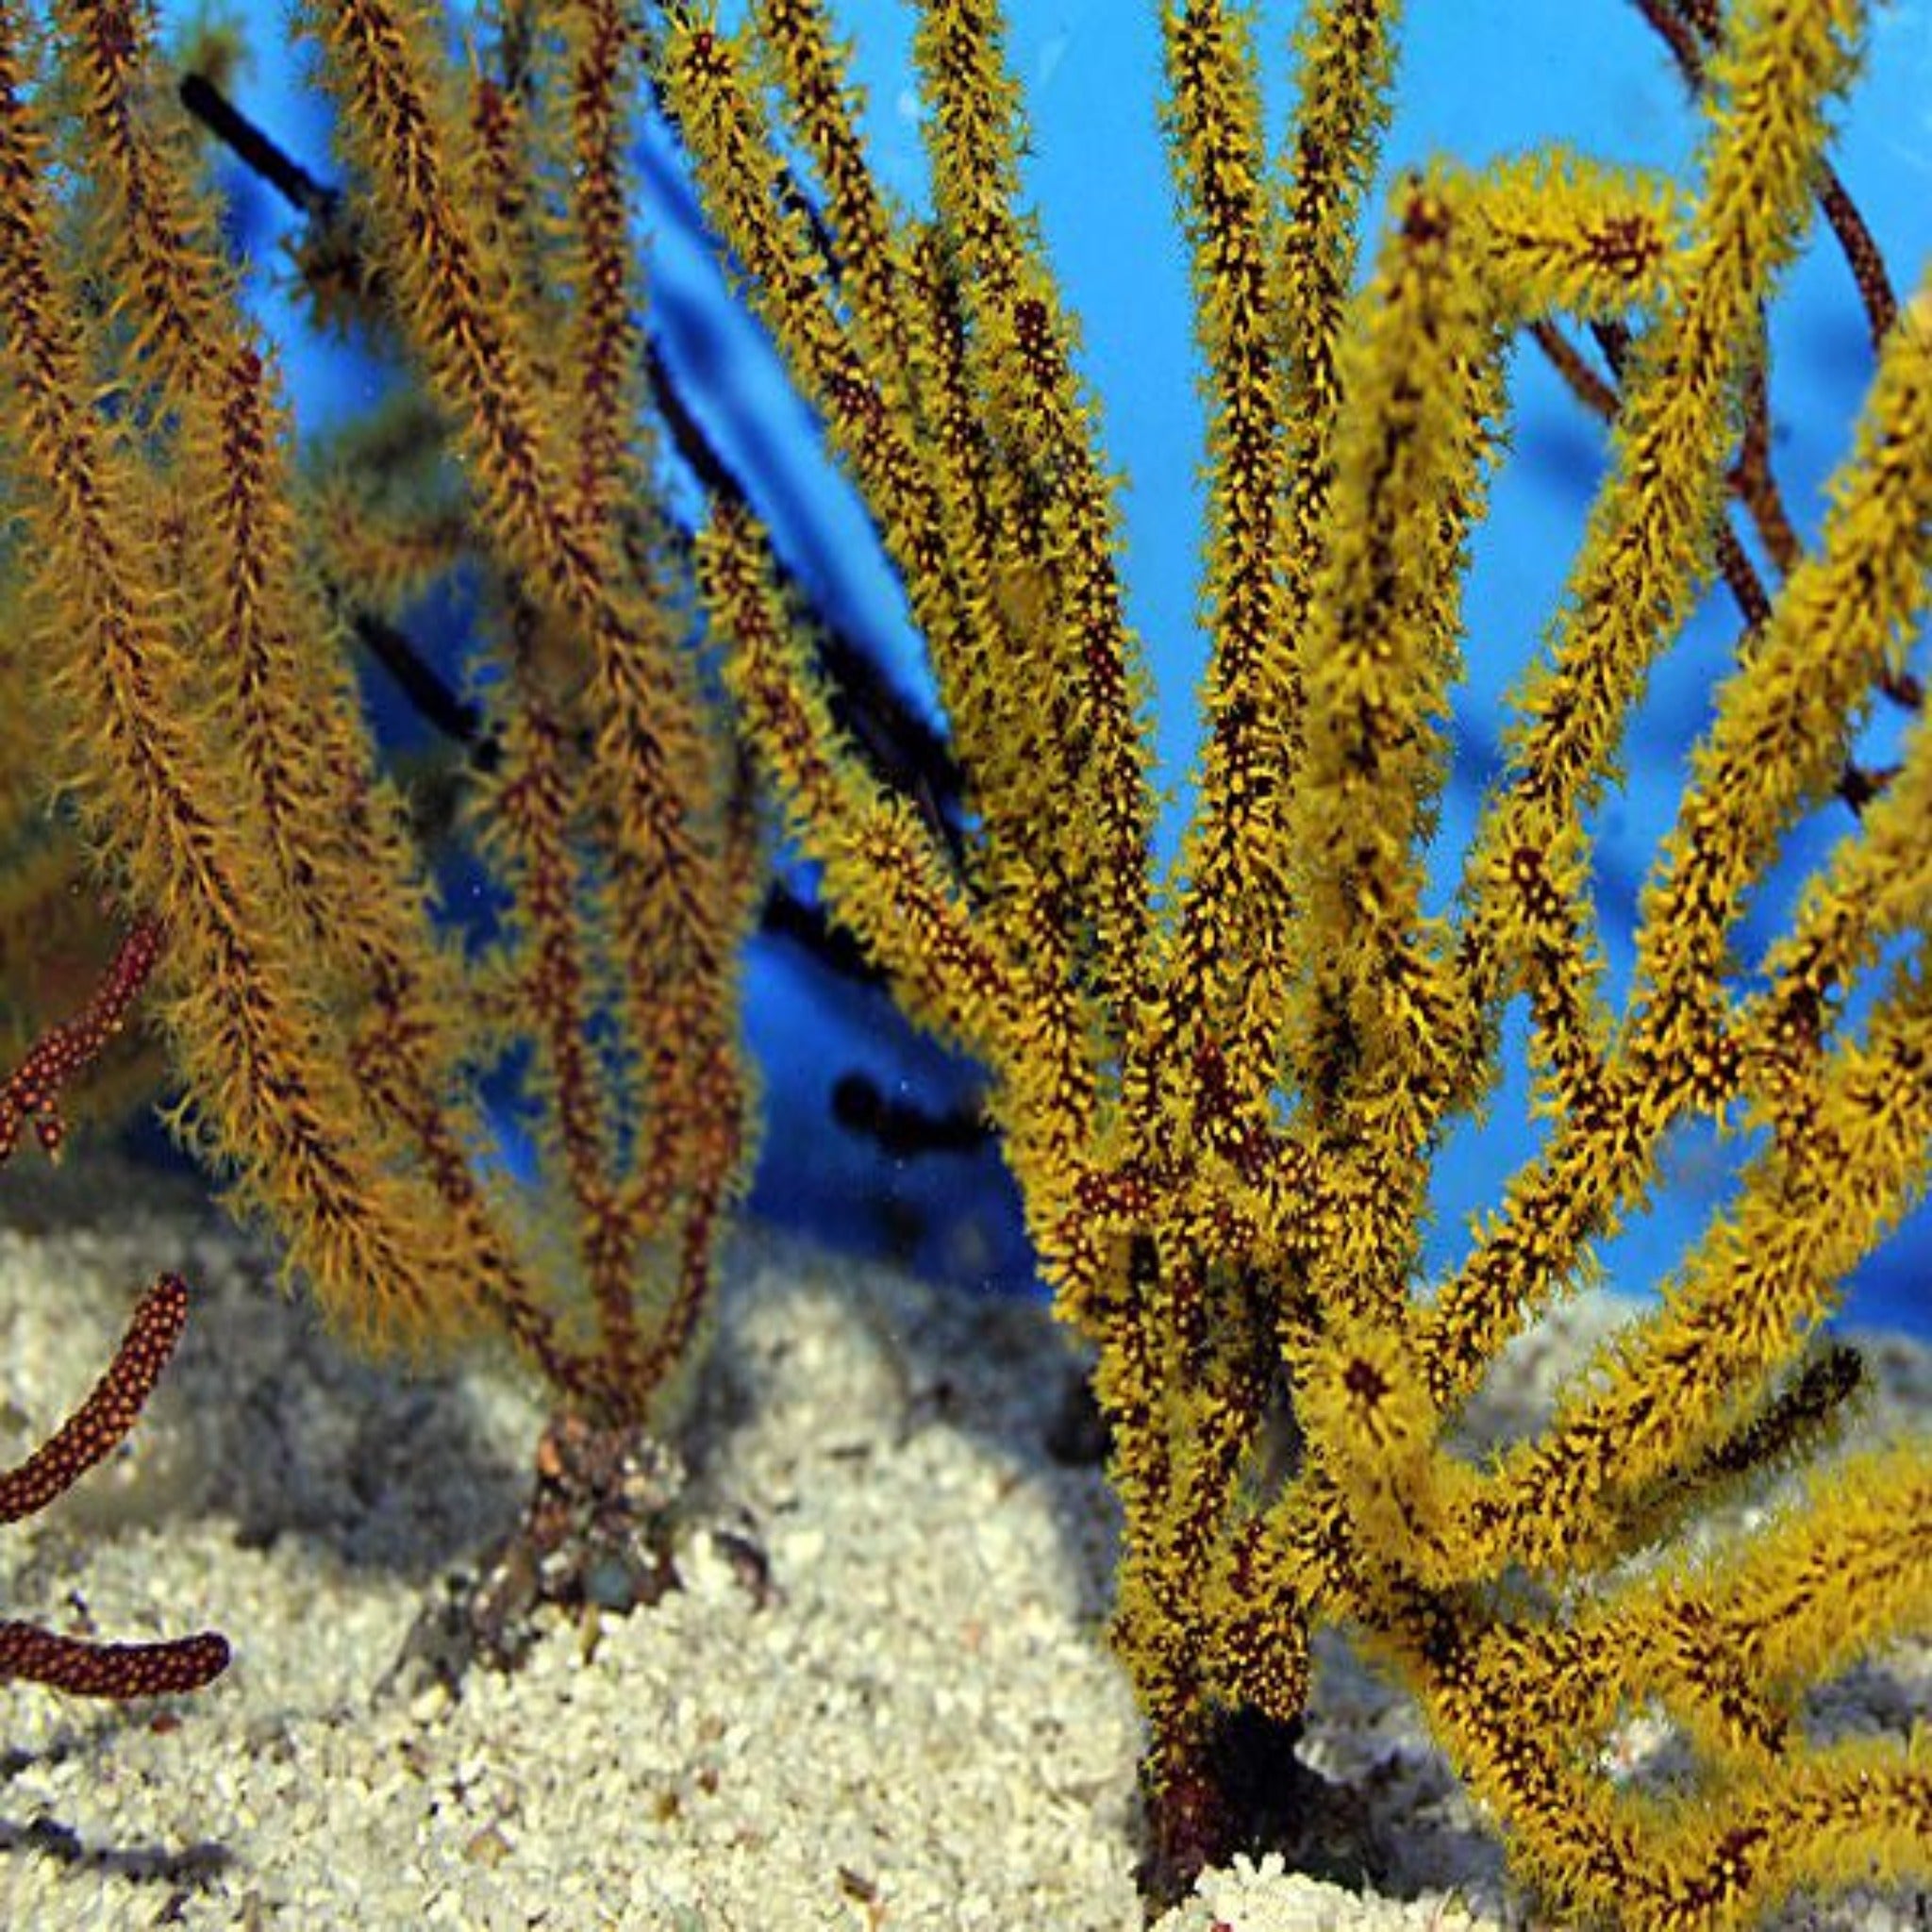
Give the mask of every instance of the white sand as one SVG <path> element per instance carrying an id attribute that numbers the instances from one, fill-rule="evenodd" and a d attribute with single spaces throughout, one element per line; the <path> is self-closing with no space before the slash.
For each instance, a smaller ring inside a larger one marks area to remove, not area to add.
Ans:
<path id="1" fill-rule="evenodd" d="M 188 1272 L 198 1293 L 188 1340 L 129 1448 L 42 1519 L 0 1535 L 0 1612 L 123 1638 L 220 1627 L 237 1646 L 228 1675 L 199 1696 L 128 1710 L 0 1685 L 0 1927 L 400 1926 L 774 1932 L 839 1927 L 1133 1932 L 1141 1920 L 1133 1886 L 1136 1727 L 1130 1698 L 1103 1644 L 1111 1513 L 1098 1473 L 1060 1469 L 1041 1447 L 1068 1375 L 1059 1338 L 1040 1309 L 934 1294 L 889 1274 L 748 1238 L 733 1256 L 721 1345 L 694 1431 L 701 1509 L 680 1558 L 688 1588 L 632 1618 L 553 1627 L 517 1675 L 470 1674 L 458 1699 L 391 1673 L 418 1609 L 519 1507 L 539 1410 L 514 1375 L 485 1366 L 417 1379 L 354 1362 L 265 1284 L 264 1266 L 182 1191 L 97 1164 L 44 1181 L 30 1152 L 0 1182 L 0 1458 L 43 1436 L 103 1365 L 139 1287 L 163 1265 Z M 1535 1924 L 1503 1889 L 1500 1861 L 1400 1699 L 1358 1669 L 1340 1643 L 1326 1643 L 1307 1753 L 1322 1769 L 1358 1777 L 1403 1876 L 1400 1900 L 1365 1898 L 1265 1869 L 1211 1875 L 1162 1932 Z M 1834 1720 L 1900 1728 L 1932 1704 L 1932 1653 L 1919 1645 L 1841 1687 Z M 1906 1895 L 1785 1914 L 1785 1926 L 1926 1924 L 1932 1898 Z M 710 1526 L 741 1529 L 767 1551 L 777 1598 L 761 1607 L 735 1574 Z M 1925 1352 L 1890 1343 L 1874 1351 L 1893 1404 L 1924 1404 L 1932 1380 Z M 1524 1396 L 1547 1384 L 1559 1340 L 1525 1358 Z M 1588 1334 L 1607 1311 L 1584 1304 L 1572 1326 Z"/>

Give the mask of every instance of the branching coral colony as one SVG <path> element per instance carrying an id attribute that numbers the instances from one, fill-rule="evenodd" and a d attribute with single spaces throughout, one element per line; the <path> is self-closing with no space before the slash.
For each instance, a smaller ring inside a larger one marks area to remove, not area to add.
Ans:
<path id="1" fill-rule="evenodd" d="M 1404 1679 L 1527 1875 L 1565 1907 L 1653 1927 L 1729 1924 L 1799 1888 L 1932 1869 L 1932 1742 L 1807 1742 L 1800 1698 L 1874 1643 L 1932 1624 L 1932 1461 L 1922 1443 L 1870 1449 L 1812 1484 L 1807 1506 L 1706 1563 L 1629 1564 L 1724 1491 L 1824 1435 L 1849 1378 L 1815 1338 L 1841 1277 L 1924 1190 L 1932 1146 L 1932 736 L 1920 706 L 1903 760 L 1810 883 L 1788 932 L 1757 959 L 1733 958 L 1733 929 L 1788 826 L 1838 783 L 1874 685 L 1894 683 L 1926 593 L 1932 488 L 1932 318 L 1925 296 L 1895 320 L 1870 248 L 1852 251 L 1882 330 L 1876 372 L 1817 548 L 1788 545 L 1774 588 L 1721 528 L 1728 468 L 1762 499 L 1763 306 L 1822 192 L 1857 232 L 1823 164 L 1830 106 L 1854 75 L 1859 9 L 1819 3 L 1645 8 L 1704 92 L 1706 127 L 1690 191 L 1552 154 L 1472 174 L 1445 162 L 1402 184 L 1372 273 L 1355 293 L 1355 225 L 1386 107 L 1393 6 L 1339 0 L 1308 8 L 1285 163 L 1266 158 L 1249 22 L 1216 0 L 1167 8 L 1168 125 L 1193 252 L 1208 419 L 1207 741 L 1191 832 L 1165 891 L 1152 882 L 1145 680 L 1123 612 L 1117 516 L 1067 320 L 1017 188 L 1024 127 L 991 0 L 925 0 L 917 31 L 934 204 L 925 217 L 894 207 L 868 172 L 841 60 L 816 0 L 755 0 L 742 31 L 686 9 L 667 28 L 659 71 L 711 219 L 891 549 L 955 729 L 976 832 L 961 872 L 842 743 L 771 576 L 767 540 L 742 504 L 717 503 L 699 564 L 746 721 L 838 912 L 888 969 L 907 1008 L 979 1053 L 1058 1308 L 1093 1342 L 1125 1527 L 1115 1638 L 1146 1715 L 1158 1883 L 1180 1879 L 1239 1831 L 1227 1773 L 1237 1727 L 1303 1711 L 1311 1625 L 1341 1621 Z M 1448 758 L 1444 725 L 1464 628 L 1458 575 L 1506 408 L 1503 356 L 1519 330 L 1599 324 L 1621 378 L 1607 474 L 1447 919 L 1424 911 L 1424 845 Z M 1573 1282 L 1592 1243 L 1645 1201 L 1666 1131 L 1701 1115 L 1761 1136 L 1734 1197 L 1646 1314 L 1570 1386 L 1547 1429 L 1477 1466 L 1447 1434 L 1504 1346 Z M 1642 910 L 1633 993 L 1614 1011 L 1604 991 L 1587 826 L 1644 679 L 1717 564 L 1754 594 Z M 1493 1085 L 1502 1009 L 1526 1002 L 1546 1139 L 1447 1279 L 1424 1280 L 1418 1257 L 1430 1149 Z M 1608 1727 L 1641 1705 L 1660 1706 L 1694 1752 L 1695 1773 L 1672 1801 L 1617 1789 L 1599 1765 Z M 781 192 L 780 153 L 808 158 L 831 247 Z"/>
<path id="2" fill-rule="evenodd" d="M 1848 762 L 1871 692 L 1910 695 L 1904 653 L 1927 592 L 1932 415 L 1928 296 L 1892 314 L 1882 274 L 1822 159 L 1859 9 L 1825 0 L 1740 6 L 1720 32 L 1714 8 L 1645 1 L 1707 105 L 1690 192 L 1558 156 L 1401 185 L 1373 274 L 1354 290 L 1359 208 L 1390 85 L 1392 7 L 1311 8 L 1300 41 L 1300 108 L 1279 169 L 1265 155 L 1244 14 L 1201 0 L 1167 13 L 1168 113 L 1198 285 L 1209 409 L 1208 732 L 1191 835 L 1158 891 L 1139 652 L 1123 615 L 1116 517 L 1073 335 L 1018 190 L 1020 108 L 991 0 L 924 0 L 919 34 L 935 206 L 897 209 L 873 182 L 828 23 L 812 0 L 756 0 L 741 33 L 683 6 L 656 17 L 651 60 L 714 224 L 865 498 L 928 640 L 971 796 L 964 858 L 859 758 L 748 503 L 721 487 L 697 554 L 701 590 L 748 730 L 833 901 L 916 1014 L 982 1055 L 1057 1306 L 1094 1343 L 1125 1522 L 1116 1639 L 1149 1723 L 1157 1888 L 1181 1881 L 1240 1832 L 1231 1740 L 1256 1721 L 1292 1732 L 1313 1626 L 1341 1622 L 1408 1683 L 1524 1873 L 1568 1908 L 1642 1926 L 1734 1923 L 1796 1888 L 1932 1869 L 1932 1747 L 1807 1739 L 1805 1691 L 1932 1613 L 1932 1464 L 1922 1444 L 1866 1449 L 1721 1558 L 1636 1564 L 1696 1511 L 1829 1434 L 1856 1377 L 1820 1346 L 1836 1284 L 1923 1190 L 1932 1161 L 1932 730 L 1914 717 L 1901 764 L 1881 782 Z M 298 477 L 272 369 L 242 316 L 155 74 L 142 12 L 66 0 L 44 38 L 0 0 L 0 425 L 11 564 L 0 732 L 72 802 L 30 838 L 20 786 L 1 783 L 8 931 L 69 859 L 35 841 L 71 822 L 128 916 L 155 923 L 161 1016 L 191 1135 L 326 1302 L 383 1333 L 426 1335 L 481 1320 L 506 1332 L 563 1397 L 601 1423 L 643 1415 L 699 1322 L 712 1241 L 742 1158 L 732 960 L 754 896 L 752 817 L 717 708 L 685 641 L 682 559 L 651 506 L 634 274 L 620 161 L 641 35 L 613 4 L 504 8 L 458 75 L 427 11 L 391 0 L 307 8 L 358 177 L 338 225 L 319 224 L 303 261 L 312 287 L 379 312 L 415 358 L 436 409 L 389 423 L 389 454 Z M 1613 418 L 1609 470 L 1448 918 L 1424 913 L 1424 855 L 1464 625 L 1457 585 L 1507 402 L 1506 348 L 1524 330 Z M 492 750 L 468 823 L 513 905 L 502 951 L 480 963 L 434 923 L 395 791 L 380 774 L 339 651 L 355 613 L 391 608 L 460 559 L 484 586 Z M 1666 1133 L 1714 1117 L 1758 1139 L 1731 1205 L 1551 1423 L 1478 1467 L 1451 1445 L 1498 1354 L 1641 1206 Z M 1720 570 L 1747 625 L 1644 905 L 1634 991 L 1614 1010 L 1603 984 L 1587 827 L 1649 668 Z M 1841 233 L 1879 338 L 1877 372 L 1815 549 L 1778 516 L 1763 458 L 1764 305 L 1816 198 Z M 1502 1011 L 1527 1009 L 1548 1136 L 1446 1279 L 1419 1261 L 1428 1156 L 1494 1085 Z M 482 1173 L 475 1084 L 511 1028 L 527 1041 L 560 1227 Z M 1735 928 L 1787 829 L 1836 786 L 1860 808 L 1789 929 L 1739 960 Z M 1613 1724 L 1659 1707 L 1690 1748 L 1695 1770 L 1666 1801 L 1600 1770 Z M 1727 531 L 1726 490 L 1745 502 L 1772 571 Z M 1589 324 L 1614 382 L 1558 332 Z"/>
<path id="3" fill-rule="evenodd" d="M 575 1431 L 641 1432 L 693 1356 L 722 1223 L 745 1168 L 750 1095 L 737 1039 L 736 961 L 761 873 L 747 773 L 698 662 L 688 566 L 656 514 L 618 159 L 641 48 L 614 4 L 562 8 L 543 99 L 508 75 L 515 49 L 458 77 L 428 31 L 350 5 L 326 20 L 358 182 L 301 265 L 318 290 L 414 361 L 417 387 L 333 457 L 299 472 L 275 368 L 242 310 L 193 140 L 137 0 L 56 6 L 49 20 L 0 0 L 0 491 L 7 569 L 0 716 L 20 759 L 0 790 L 1 930 L 18 949 L 92 866 L 127 918 L 152 923 L 158 1016 L 182 1099 L 175 1122 L 332 1312 L 366 1339 L 418 1342 L 481 1327 L 506 1336 L 545 1378 Z M 505 907 L 494 939 L 471 947 L 433 915 L 426 863 L 359 708 L 350 634 L 456 572 L 475 588 L 484 640 L 471 672 L 486 745 L 467 790 L 464 845 Z M 489 1172 L 479 1080 L 507 1068 L 539 1111 L 540 1187 Z"/>

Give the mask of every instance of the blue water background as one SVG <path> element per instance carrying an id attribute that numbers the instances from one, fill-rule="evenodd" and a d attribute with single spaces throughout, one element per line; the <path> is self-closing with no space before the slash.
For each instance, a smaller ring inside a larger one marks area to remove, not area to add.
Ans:
<path id="1" fill-rule="evenodd" d="M 1198 620 L 1201 422 L 1188 273 L 1156 108 L 1161 81 L 1156 8 L 1116 0 L 1016 0 L 1008 51 L 1032 117 L 1025 179 L 1083 338 L 1082 367 L 1101 400 L 1108 458 L 1122 478 L 1129 610 L 1154 669 L 1166 857 L 1184 824 L 1199 727 L 1192 696 L 1208 650 Z M 972 1101 L 974 1072 L 910 1036 L 872 994 L 841 985 L 780 942 L 758 941 L 750 966 L 750 1037 L 763 1071 L 768 1116 L 752 1209 L 977 1290 L 1028 1291 L 1034 1280 L 1012 1189 L 992 1152 L 894 1162 L 830 1124 L 830 1087 L 852 1068 L 933 1109 Z M 1441 152 L 1473 165 L 1554 139 L 1605 161 L 1685 172 L 1697 118 L 1664 51 L 1622 0 L 1557 8 L 1498 0 L 1441 0 L 1412 7 L 1404 34 L 1389 173 Z M 831 616 L 896 668 L 906 689 L 933 701 L 901 596 L 854 495 L 820 460 L 818 433 L 717 277 L 672 145 L 649 128 L 637 147 L 652 265 L 651 316 L 687 396 L 776 530 L 788 559 Z M 1495 774 L 1507 691 L 1542 641 L 1601 472 L 1601 433 L 1529 350 L 1512 364 L 1513 452 L 1497 478 L 1466 596 L 1468 678 L 1456 699 L 1456 758 L 1434 854 L 1438 899 L 1446 904 L 1483 790 Z M 1614 997 L 1628 985 L 1632 919 L 1737 622 L 1719 593 L 1658 671 L 1628 744 L 1627 781 L 1597 816 L 1597 882 Z M 1866 75 L 1846 114 L 1838 164 L 1907 293 L 1932 252 L 1932 11 L 1914 3 L 1877 13 Z M 1810 535 L 1872 363 L 1849 279 L 1834 249 L 1822 245 L 1795 271 L 1774 318 L 1775 468 L 1799 527 Z M 264 266 L 252 295 L 276 341 L 306 433 L 342 420 L 374 400 L 383 377 L 354 347 L 308 338 L 275 287 L 277 242 L 291 226 L 273 195 L 229 171 L 237 235 Z M 1750 1143 L 1686 1130 L 1669 1143 L 1665 1189 L 1599 1256 L 1610 1286 L 1650 1292 L 1729 1193 Z M 1430 1268 L 1449 1266 L 1467 1248 L 1469 1223 L 1536 1147 L 1520 1016 L 1507 1037 L 1507 1075 L 1487 1120 L 1455 1132 L 1436 1169 Z M 895 192 L 919 201 L 925 176 L 908 55 L 912 10 L 898 0 L 843 0 L 834 10 L 856 43 L 875 160 Z M 317 174 L 333 178 L 325 125 L 275 8 L 244 8 L 258 53 L 237 93 L 245 107 Z M 1851 1284 L 1849 1319 L 1932 1331 L 1932 1212 L 1922 1207 Z M 1836 805 L 1802 828 L 1744 927 L 1747 960 L 1787 919 L 1798 884 L 1851 822 Z M 1292 6 L 1260 7 L 1273 143 L 1283 135 Z M 461 610 L 420 612 L 411 628 L 454 660 Z M 370 689 L 398 741 L 422 735 L 373 674 Z M 1896 723 L 1877 718 L 1862 756 L 1882 764 Z M 694 513 L 688 478 L 668 485 Z M 1913 668 L 1931 670 L 1922 635 Z"/>

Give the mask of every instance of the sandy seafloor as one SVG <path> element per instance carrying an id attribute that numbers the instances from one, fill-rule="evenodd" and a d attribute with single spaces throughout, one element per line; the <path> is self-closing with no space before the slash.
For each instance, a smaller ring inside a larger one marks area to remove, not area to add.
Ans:
<path id="1" fill-rule="evenodd" d="M 695 1416 L 693 1520 L 678 1556 L 686 1588 L 649 1611 L 589 1627 L 558 1620 L 518 1674 L 470 1674 L 458 1697 L 394 1665 L 420 1609 L 518 1510 L 540 1411 L 514 1372 L 487 1364 L 415 1376 L 348 1356 L 185 1185 L 89 1159 L 48 1178 L 30 1149 L 0 1181 L 0 1457 L 24 1454 L 92 1384 L 141 1285 L 163 1265 L 188 1273 L 198 1293 L 188 1340 L 129 1447 L 42 1518 L 0 1534 L 0 1613 L 125 1638 L 218 1626 L 237 1650 L 228 1675 L 200 1695 L 126 1709 L 0 1685 L 0 1926 L 652 1928 L 681 1932 L 922 1928 L 1130 1932 L 1142 1922 L 1134 1888 L 1136 1718 L 1103 1640 L 1112 1520 L 1099 1472 L 1060 1466 L 1043 1446 L 1072 1373 L 1060 1336 L 1039 1307 L 934 1293 L 888 1273 L 747 1234 L 731 1249 L 719 1343 Z M 1324 1641 L 1307 1755 L 1360 1784 L 1388 1897 L 1322 1886 L 1265 1865 L 1209 1876 L 1162 1932 L 1282 1932 L 1291 1927 L 1538 1925 L 1402 1698 L 1364 1673 L 1339 1641 Z M 1821 1726 L 1903 1728 L 1932 1707 L 1932 1649 L 1896 1649 L 1826 1694 Z M 1581 1302 L 1520 1359 L 1491 1424 L 1536 1402 L 1574 1343 L 1614 1319 L 1607 1304 Z M 1932 1925 L 1932 1896 L 1892 1892 L 1789 1907 L 1780 1925 Z M 1932 1384 L 1926 1351 L 1868 1337 L 1883 1390 L 1874 1424 L 1923 1413 Z M 765 1550 L 775 1592 L 761 1605 L 728 1560 L 717 1530 L 741 1532 Z"/>

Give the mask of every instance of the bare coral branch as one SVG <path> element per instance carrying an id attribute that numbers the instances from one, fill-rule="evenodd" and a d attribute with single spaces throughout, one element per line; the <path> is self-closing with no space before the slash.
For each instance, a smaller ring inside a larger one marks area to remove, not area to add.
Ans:
<path id="1" fill-rule="evenodd" d="M 109 1366 L 83 1404 L 25 1461 L 0 1473 L 0 1523 L 10 1523 L 42 1510 L 125 1441 L 178 1341 L 188 1315 L 189 1291 L 179 1275 L 161 1274 L 142 1298 Z M 62 1636 L 31 1624 L 0 1620 L 0 1678 L 31 1681 L 74 1694 L 122 1700 L 196 1690 L 220 1674 L 230 1659 L 227 1641 L 214 1632 L 145 1643 L 106 1643 Z"/>
<path id="2" fill-rule="evenodd" d="M 181 1276 L 164 1273 L 142 1296 L 108 1369 L 81 1405 L 24 1461 L 0 1473 L 0 1524 L 39 1513 L 122 1444 L 131 1430 L 180 1338 L 188 1315 L 189 1291 Z M 75 1694 L 124 1699 L 196 1690 L 220 1674 L 229 1660 L 227 1641 L 215 1632 L 150 1643 L 108 1644 L 59 1635 L 18 1620 L 0 1620 L 0 1677 L 32 1681 Z M 161 943 L 158 923 L 144 917 L 134 923 L 112 963 L 79 1014 L 49 1030 L 0 1089 L 0 1165 L 15 1148 L 22 1122 L 31 1119 L 50 1156 L 59 1148 L 63 1125 L 57 1105 L 60 1089 L 92 1061 L 121 1025 L 154 967 Z"/>

